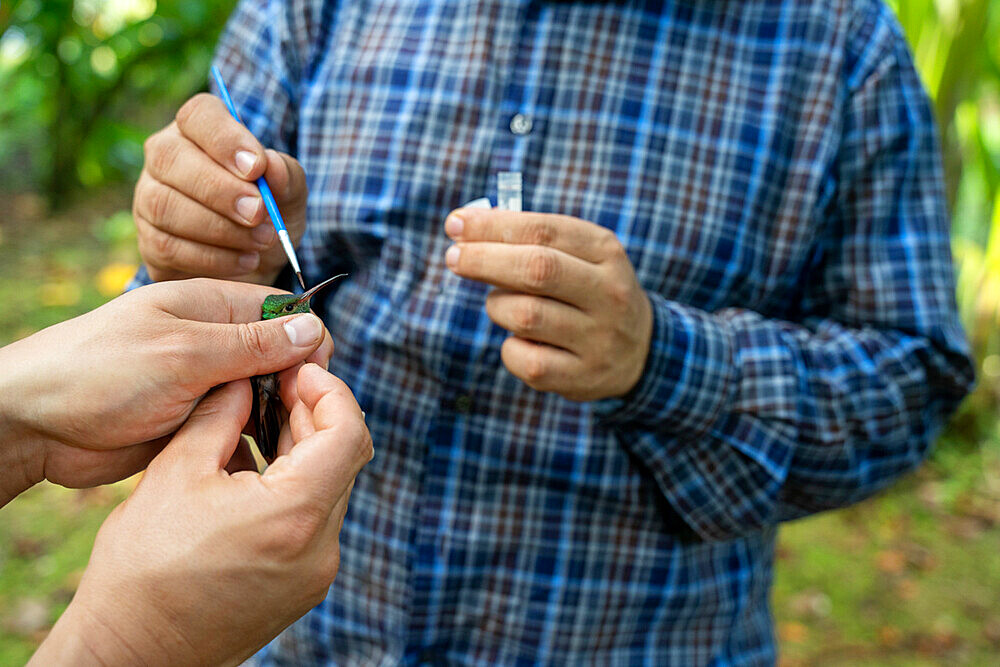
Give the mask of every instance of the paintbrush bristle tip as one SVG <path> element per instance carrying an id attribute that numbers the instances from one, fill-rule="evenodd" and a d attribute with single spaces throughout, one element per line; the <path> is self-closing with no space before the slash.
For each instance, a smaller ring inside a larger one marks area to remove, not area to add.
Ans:
<path id="1" fill-rule="evenodd" d="M 305 285 L 303 277 L 301 272 L 296 272 L 296 275 L 299 283 L 303 290 L 306 290 Z"/>

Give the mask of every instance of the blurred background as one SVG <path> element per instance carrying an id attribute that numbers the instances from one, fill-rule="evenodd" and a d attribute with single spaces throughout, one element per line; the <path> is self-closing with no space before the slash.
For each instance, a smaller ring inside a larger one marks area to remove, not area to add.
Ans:
<path id="1" fill-rule="evenodd" d="M 1000 292 L 1000 3 L 989 0 L 889 0 L 910 40 L 920 74 L 935 104 L 942 134 L 948 195 L 953 214 L 953 247 L 958 273 L 958 302 L 979 363 L 980 385 L 949 425 L 929 463 L 887 493 L 858 506 L 785 525 L 781 531 L 774 602 L 783 665 L 885 664 L 889 665 L 992 664 L 1000 657 Z M 183 100 L 204 87 L 213 46 L 235 0 L 24 0 L 0 5 L 0 346 L 95 307 L 119 293 L 138 264 L 130 209 L 131 190 L 142 164 L 142 140 L 167 123 Z M 86 564 L 96 529 L 112 507 L 126 496 L 133 481 L 79 492 L 42 484 L 0 511 L 0 665 L 23 664 L 69 601 Z"/>

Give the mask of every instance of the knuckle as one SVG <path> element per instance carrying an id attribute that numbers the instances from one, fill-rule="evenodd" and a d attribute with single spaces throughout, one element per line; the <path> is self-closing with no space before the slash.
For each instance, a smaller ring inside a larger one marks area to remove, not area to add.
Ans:
<path id="1" fill-rule="evenodd" d="M 514 315 L 515 325 L 519 333 L 529 333 L 537 331 L 541 327 L 542 319 L 542 311 L 540 303 L 534 299 L 525 299 L 521 305 L 515 309 Z"/>
<path id="2" fill-rule="evenodd" d="M 142 203 L 146 216 L 151 222 L 156 221 L 161 222 L 167 219 L 172 203 L 172 192 L 170 188 L 160 185 L 148 184 L 144 190 L 142 198 Z"/>
<path id="3" fill-rule="evenodd" d="M 528 287 L 537 290 L 542 290 L 549 286 L 556 279 L 558 271 L 558 264 L 554 254 L 547 249 L 535 249 L 530 252 L 526 261 L 525 280 Z"/>
<path id="4" fill-rule="evenodd" d="M 179 127 L 183 128 L 194 118 L 211 96 L 207 93 L 200 93 L 188 99 L 178 110 L 175 116 L 175 119 Z"/>
<path id="5" fill-rule="evenodd" d="M 209 245 L 199 245 L 199 259 L 198 266 L 193 268 L 199 268 L 212 274 L 221 274 L 230 271 L 235 271 L 236 269 L 230 268 L 228 261 L 229 255 L 227 251 L 221 250 Z"/>
<path id="6" fill-rule="evenodd" d="M 149 169 L 153 174 L 160 175 L 169 173 L 173 168 L 177 158 L 178 152 L 178 143 L 165 139 L 155 139 L 159 135 L 155 135 L 146 141 L 151 143 L 146 150 L 146 159 Z"/>
<path id="7" fill-rule="evenodd" d="M 619 279 L 612 279 L 605 284 L 605 293 L 608 300 L 614 309 L 619 312 L 627 309 L 632 299 L 632 291 L 631 287 L 626 281 Z"/>
<path id="8" fill-rule="evenodd" d="M 218 170 L 213 169 L 201 174 L 197 180 L 199 184 L 197 188 L 197 199 L 201 202 L 206 204 L 210 202 L 216 201 L 220 203 L 227 197 L 221 193 L 229 193 L 230 189 L 229 185 Z M 235 196 L 230 198 L 235 200 Z"/>
<path id="9" fill-rule="evenodd" d="M 626 256 L 624 248 L 615 233 L 608 229 L 604 228 L 599 232 L 598 247 L 602 256 L 608 259 L 618 259 Z"/>
<path id="10" fill-rule="evenodd" d="M 320 565 L 319 580 L 323 584 L 320 591 L 320 596 L 325 596 L 330 583 L 334 580 L 339 570 L 340 557 L 339 547 L 328 550 L 324 553 Z"/>
<path id="11" fill-rule="evenodd" d="M 540 349 L 536 346 L 529 350 L 525 358 L 525 379 L 533 386 L 542 382 L 547 374 L 547 365 Z"/>
<path id="12" fill-rule="evenodd" d="M 527 232 L 527 243 L 535 245 L 542 245 L 547 246 L 552 244 L 555 240 L 555 232 L 553 226 L 548 221 L 539 221 L 529 225 Z"/>
<path id="13" fill-rule="evenodd" d="M 364 438 L 362 450 L 363 459 L 365 463 L 373 460 L 375 453 L 373 439 L 366 425 L 364 428 Z"/>
<path id="14" fill-rule="evenodd" d="M 344 426 L 343 434 L 351 444 L 354 460 L 362 464 L 371 460 L 374 454 L 373 443 L 370 432 L 359 415 L 358 420 L 353 420 Z"/>
<path id="15" fill-rule="evenodd" d="M 326 524 L 326 517 L 320 508 L 314 503 L 309 502 L 304 498 L 294 500 L 283 513 L 283 519 L 280 527 L 270 536 L 268 552 L 278 559 L 284 561 L 291 562 L 299 560 L 309 553 L 315 543 L 317 536 Z"/>
<path id="16" fill-rule="evenodd" d="M 296 513 L 294 517 L 279 535 L 275 536 L 274 551 L 279 559 L 289 562 L 293 562 L 301 558 L 309 549 L 313 541 L 315 533 L 310 521 Z"/>
<path id="17" fill-rule="evenodd" d="M 205 150 L 214 157 L 219 158 L 235 151 L 240 146 L 242 128 L 225 125 L 209 136 L 200 139 Z"/>
<path id="18" fill-rule="evenodd" d="M 240 341 L 243 347 L 255 356 L 262 357 L 266 356 L 269 348 L 266 338 L 259 324 L 260 323 L 242 323 L 238 325 L 237 330 Z"/>
<path id="19" fill-rule="evenodd" d="M 143 148 L 144 154 L 147 158 L 157 150 L 160 139 L 161 132 L 157 132 L 148 136 L 143 143 Z"/>
<path id="20" fill-rule="evenodd" d="M 171 266 L 175 264 L 178 259 L 179 251 L 179 245 L 177 239 L 171 235 L 161 231 L 149 235 L 148 242 L 153 255 L 160 263 Z"/>
<path id="21" fill-rule="evenodd" d="M 592 354 L 589 358 L 585 360 L 584 366 L 589 375 L 599 375 L 607 373 L 613 370 L 615 366 L 616 354 L 615 354 L 617 346 L 612 338 L 608 337 L 596 342 L 595 348 L 596 354 Z"/>

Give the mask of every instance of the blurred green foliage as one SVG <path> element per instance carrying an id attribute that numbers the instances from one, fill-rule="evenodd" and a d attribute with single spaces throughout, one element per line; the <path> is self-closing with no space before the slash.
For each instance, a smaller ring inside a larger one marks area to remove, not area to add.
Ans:
<path id="1" fill-rule="evenodd" d="M 995 433 L 1000 395 L 1000 4 L 992 0 L 888 0 L 897 13 L 913 50 L 916 64 L 934 104 L 941 131 L 946 183 L 953 217 L 952 237 L 958 275 L 957 298 L 962 318 L 979 365 L 980 386 L 955 417 L 942 445 L 977 449 Z"/>
<path id="2" fill-rule="evenodd" d="M 0 3 L 0 174 L 7 190 L 31 189 L 45 194 L 51 206 L 60 207 L 77 186 L 91 187 L 118 180 L 134 180 L 142 166 L 142 142 L 149 133 L 165 123 L 168 113 L 194 92 L 203 87 L 215 39 L 236 1 L 162 0 L 21 0 Z"/>

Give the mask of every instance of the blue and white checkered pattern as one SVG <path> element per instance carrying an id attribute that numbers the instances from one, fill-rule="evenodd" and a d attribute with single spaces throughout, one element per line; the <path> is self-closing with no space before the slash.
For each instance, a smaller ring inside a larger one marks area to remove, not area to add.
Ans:
<path id="1" fill-rule="evenodd" d="M 947 222 L 932 113 L 894 18 L 878 0 L 596 1 L 479 0 L 246 0 L 231 19 L 217 56 L 244 119 L 265 144 L 298 155 L 310 179 L 309 225 L 300 253 L 309 284 L 343 270 L 351 276 L 318 307 L 338 342 L 333 369 L 351 385 L 367 415 L 378 454 L 358 478 L 342 537 L 342 566 L 328 599 L 258 656 L 261 664 L 358 663 L 752 664 L 775 660 L 768 596 L 777 522 L 865 498 L 920 463 L 941 423 L 972 383 L 971 365 L 955 308 Z M 443 220 L 451 208 L 494 191 L 497 171 L 523 171 L 526 209 L 575 215 L 616 231 L 655 307 L 655 330 L 647 369 L 638 387 L 624 399 L 581 404 L 531 390 L 504 369 L 498 352 L 505 335 L 484 313 L 485 286 L 459 279 L 445 269 Z M 530 132 L 510 130 L 515 113 L 531 120 Z"/>

